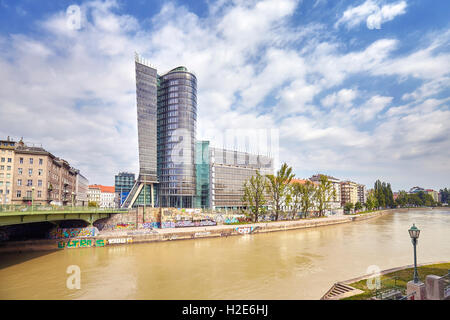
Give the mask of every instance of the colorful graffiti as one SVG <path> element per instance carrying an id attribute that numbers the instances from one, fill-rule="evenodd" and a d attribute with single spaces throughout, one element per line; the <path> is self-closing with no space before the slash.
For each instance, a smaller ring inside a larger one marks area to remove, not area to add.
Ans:
<path id="1" fill-rule="evenodd" d="M 239 227 L 235 228 L 236 231 L 241 234 L 249 234 L 253 232 L 254 228 L 255 227 Z"/>
<path id="2" fill-rule="evenodd" d="M 111 239 L 108 239 L 108 244 L 121 244 L 132 243 L 133 241 L 133 239 L 131 238 L 115 238 Z"/>
<path id="3" fill-rule="evenodd" d="M 168 222 L 163 222 L 163 228 L 172 228 L 193 227 L 210 226 L 214 226 L 218 224 L 215 221 L 207 220 L 194 221 L 188 220 L 180 220 L 182 221 Z"/>
<path id="4" fill-rule="evenodd" d="M 161 223 L 157 222 L 146 222 L 142 224 L 142 228 L 145 229 L 161 228 Z"/>
<path id="5" fill-rule="evenodd" d="M 82 248 L 97 247 L 101 247 L 105 246 L 105 241 L 102 239 L 93 240 L 89 239 L 82 239 L 78 240 L 58 241 L 58 247 L 59 249 L 70 248 Z"/>
<path id="6" fill-rule="evenodd" d="M 99 231 L 96 227 L 88 227 L 86 228 L 58 228 L 50 231 L 48 237 L 51 239 L 78 238 L 76 237 L 93 237 L 98 235 Z"/>

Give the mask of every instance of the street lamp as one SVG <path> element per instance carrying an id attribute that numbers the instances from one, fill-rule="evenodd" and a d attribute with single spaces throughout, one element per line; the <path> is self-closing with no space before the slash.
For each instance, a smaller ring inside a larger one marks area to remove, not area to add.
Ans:
<path id="1" fill-rule="evenodd" d="M 74 198 L 75 194 L 76 193 L 72 192 L 72 210 L 73 212 L 74 202 Z"/>
<path id="2" fill-rule="evenodd" d="M 32 189 L 32 211 L 34 211 L 34 193 L 35 187 L 34 186 L 30 189 Z"/>
<path id="3" fill-rule="evenodd" d="M 413 225 L 408 231 L 410 235 L 411 239 L 414 249 L 414 277 L 413 279 L 414 283 L 418 283 L 419 281 L 419 279 L 417 269 L 417 262 L 416 249 L 416 245 L 417 245 L 420 232 L 420 231 L 413 223 Z"/>

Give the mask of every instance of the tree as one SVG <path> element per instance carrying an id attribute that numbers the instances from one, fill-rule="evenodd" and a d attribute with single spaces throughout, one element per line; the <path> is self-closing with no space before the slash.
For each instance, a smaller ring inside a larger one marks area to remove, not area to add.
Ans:
<path id="1" fill-rule="evenodd" d="M 292 167 L 289 167 L 285 162 L 277 172 L 276 176 L 270 174 L 266 176 L 268 181 L 267 184 L 267 190 L 271 200 L 272 208 L 275 212 L 275 220 L 278 220 L 282 205 L 285 203 L 286 198 L 288 191 L 288 186 L 295 175 L 292 172 Z"/>
<path id="2" fill-rule="evenodd" d="M 317 207 L 319 216 L 324 216 L 325 209 L 329 209 L 329 204 L 332 198 L 335 197 L 336 192 L 331 181 L 324 175 L 320 175 L 319 178 L 319 184 L 315 191 L 314 198 L 315 199 L 317 203 Z"/>
<path id="3" fill-rule="evenodd" d="M 290 204 L 291 208 L 292 218 L 293 220 L 301 207 L 301 190 L 302 186 L 299 182 L 295 182 L 289 185 L 289 192 L 287 198 L 287 202 Z"/>
<path id="4" fill-rule="evenodd" d="M 258 222 L 258 217 L 264 212 L 263 207 L 266 202 L 265 196 L 266 188 L 266 182 L 265 177 L 260 174 L 259 171 L 256 171 L 256 175 L 251 177 L 249 180 L 244 183 L 244 191 L 243 200 L 249 207 L 251 214 L 254 218 L 254 222 Z"/>
<path id="5" fill-rule="evenodd" d="M 350 211 L 353 210 L 354 206 L 353 203 L 349 202 L 345 204 L 344 208 L 344 212 L 348 213 L 352 212 Z"/>
<path id="6" fill-rule="evenodd" d="M 301 207 L 303 214 L 304 212 L 305 217 L 307 217 L 310 210 L 314 205 L 314 196 L 316 192 L 316 188 L 314 184 L 310 181 L 306 181 L 306 183 L 302 185 L 301 186 L 300 190 L 301 196 Z"/>
<path id="7" fill-rule="evenodd" d="M 378 207 L 378 201 L 376 197 L 376 193 L 375 190 L 369 190 L 366 202 L 366 206 L 368 210 L 373 210 L 373 209 Z"/>
<path id="8" fill-rule="evenodd" d="M 355 211 L 360 210 L 363 208 L 362 204 L 360 202 L 356 202 L 354 206 Z"/>

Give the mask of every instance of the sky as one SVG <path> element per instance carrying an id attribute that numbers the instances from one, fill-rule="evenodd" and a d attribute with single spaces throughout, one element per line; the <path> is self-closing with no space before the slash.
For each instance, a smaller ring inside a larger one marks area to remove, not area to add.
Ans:
<path id="1" fill-rule="evenodd" d="M 40 145 L 55 155 L 66 159 L 94 184 L 114 185 L 114 175 L 121 171 L 138 173 L 138 158 L 134 54 L 138 52 L 162 73 L 181 65 L 196 73 L 198 85 L 197 139 L 210 140 L 213 145 L 223 146 L 224 134 L 240 131 L 276 130 L 279 139 L 278 159 L 292 166 L 297 178 L 307 178 L 314 174 L 321 173 L 362 183 L 371 189 L 376 179 L 391 183 L 393 190 L 408 190 L 415 185 L 436 190 L 450 186 L 450 45 L 450 0 L 384 0 L 332 1 L 328 0 L 200 1 L 64 1 L 0 0 L 0 137 L 23 138 L 26 143 Z"/>

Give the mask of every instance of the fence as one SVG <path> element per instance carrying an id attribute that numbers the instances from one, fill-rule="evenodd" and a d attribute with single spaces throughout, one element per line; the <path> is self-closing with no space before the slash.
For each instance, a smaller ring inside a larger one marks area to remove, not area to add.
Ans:
<path id="1" fill-rule="evenodd" d="M 38 212 L 42 211 L 49 212 L 69 212 L 73 211 L 80 212 L 105 212 L 103 211 L 112 212 L 126 212 L 129 210 L 127 209 L 103 208 L 92 207 L 82 206 L 84 207 L 76 206 L 65 206 L 43 205 L 36 205 L 32 206 L 28 205 L 0 205 L 0 213 L 26 212 Z"/>

